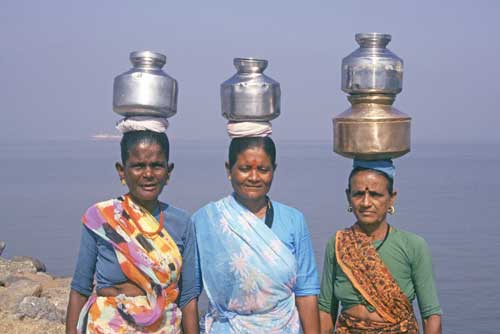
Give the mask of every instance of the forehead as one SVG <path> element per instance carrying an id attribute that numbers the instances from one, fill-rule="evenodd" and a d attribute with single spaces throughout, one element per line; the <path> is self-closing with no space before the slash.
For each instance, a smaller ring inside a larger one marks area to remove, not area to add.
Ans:
<path id="1" fill-rule="evenodd" d="M 350 185 L 352 190 L 366 190 L 366 189 L 378 191 L 382 191 L 387 189 L 388 183 L 386 178 L 378 173 L 370 170 L 360 171 L 355 174 L 351 179 Z"/>
<path id="2" fill-rule="evenodd" d="M 270 158 L 263 148 L 264 147 L 250 147 L 239 153 L 237 157 L 237 161 L 238 163 L 247 162 L 253 162 L 270 163 Z"/>
<path id="3" fill-rule="evenodd" d="M 128 160 L 156 159 L 166 159 L 165 154 L 162 149 L 160 145 L 157 143 L 140 142 L 133 146 L 129 150 L 129 155 Z"/>

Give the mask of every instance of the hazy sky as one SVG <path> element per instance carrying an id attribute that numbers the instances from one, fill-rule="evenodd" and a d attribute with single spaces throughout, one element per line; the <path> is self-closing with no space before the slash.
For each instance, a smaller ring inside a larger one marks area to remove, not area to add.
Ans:
<path id="1" fill-rule="evenodd" d="M 219 84 L 235 73 L 231 60 L 235 57 L 260 57 L 270 60 L 266 74 L 282 83 L 282 115 L 273 122 L 274 136 L 281 139 L 331 140 L 332 134 L 331 118 L 349 107 L 346 96 L 340 89 L 340 64 L 342 59 L 357 47 L 354 37 L 355 32 L 377 32 L 393 34 L 389 48 L 405 61 L 403 89 L 394 106 L 413 117 L 412 129 L 414 142 L 433 141 L 500 141 L 500 109 L 495 101 L 500 97 L 500 1 L 407 1 L 403 0 L 385 1 L 200 1 L 37 1 L 1 0 L 0 5 L 0 97 L 2 130 L 0 140 L 7 143 L 20 139 L 85 139 L 96 133 L 115 133 L 114 124 L 120 118 L 111 110 L 113 78 L 131 67 L 128 57 L 130 51 L 147 49 L 167 54 L 165 71 L 179 81 L 178 113 L 171 120 L 170 136 L 179 139 L 222 139 L 226 137 L 225 122 L 220 113 Z"/>

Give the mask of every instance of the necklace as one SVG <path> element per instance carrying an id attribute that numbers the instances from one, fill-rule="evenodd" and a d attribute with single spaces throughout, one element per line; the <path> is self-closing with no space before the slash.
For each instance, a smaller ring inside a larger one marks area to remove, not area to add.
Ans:
<path id="1" fill-rule="evenodd" d="M 387 228 L 385 236 L 381 243 L 376 248 L 377 252 L 380 249 L 387 239 L 389 234 L 390 229 L 390 225 L 388 224 L 387 223 Z"/>

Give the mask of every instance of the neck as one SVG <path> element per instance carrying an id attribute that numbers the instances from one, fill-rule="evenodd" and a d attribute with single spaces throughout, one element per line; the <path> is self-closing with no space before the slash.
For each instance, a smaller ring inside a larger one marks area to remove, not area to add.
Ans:
<path id="1" fill-rule="evenodd" d="M 151 214 L 153 215 L 154 211 L 159 207 L 159 202 L 156 198 L 156 200 L 148 201 L 141 201 L 130 195 L 130 196 L 134 203 L 135 203 L 141 206 L 145 209 Z"/>
<path id="2" fill-rule="evenodd" d="M 356 225 L 359 229 L 359 230 L 376 240 L 381 240 L 384 238 L 387 231 L 388 225 L 386 221 L 384 220 L 383 222 L 372 224 L 363 224 L 359 222 L 356 223 Z"/>
<path id="3" fill-rule="evenodd" d="M 267 196 L 263 197 L 264 198 L 252 199 L 245 199 L 241 197 L 236 193 L 234 193 L 234 198 L 242 205 L 257 216 L 257 217 L 262 218 L 265 216 L 267 207 Z"/>

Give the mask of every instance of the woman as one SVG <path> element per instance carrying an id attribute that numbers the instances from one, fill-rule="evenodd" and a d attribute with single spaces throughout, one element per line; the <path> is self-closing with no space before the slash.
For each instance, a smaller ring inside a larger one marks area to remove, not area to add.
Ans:
<path id="1" fill-rule="evenodd" d="M 349 228 L 340 231 L 327 243 L 319 302 L 321 329 L 323 333 L 332 333 L 336 325 L 336 333 L 418 333 L 418 327 L 411 303 L 417 296 L 420 312 L 423 318 L 425 334 L 441 333 L 441 310 L 436 292 L 431 257 L 426 243 L 420 236 L 395 228 L 387 223 L 387 213 L 393 214 L 397 194 L 393 189 L 394 168 L 390 160 L 370 162 L 355 160 L 346 191 L 349 206 L 348 211 L 354 213 L 357 222 Z"/>
<path id="2" fill-rule="evenodd" d="M 98 203 L 88 209 L 83 218 L 83 227 L 79 254 L 72 282 L 67 315 L 66 333 L 181 333 L 181 327 L 185 333 L 198 333 L 197 298 L 201 289 L 195 268 L 197 261 L 194 226 L 186 213 L 157 199 L 167 183 L 174 167 L 173 163 L 169 163 L 169 143 L 165 133 L 146 130 L 125 132 L 121 141 L 121 153 L 122 163 L 115 164 L 121 182 L 128 187 L 128 193 L 121 197 Z M 94 295 L 93 288 L 94 275 L 96 284 Z"/>
<path id="3" fill-rule="evenodd" d="M 196 226 L 197 242 L 204 287 L 209 299 L 209 309 L 205 317 L 205 333 L 299 333 L 301 323 L 305 334 L 319 332 L 317 297 L 319 287 L 315 262 L 309 234 L 303 215 L 295 209 L 269 199 L 268 195 L 276 168 L 276 148 L 270 137 L 245 137 L 232 139 L 229 150 L 229 160 L 226 164 L 227 175 L 234 190 L 233 194 L 204 206 L 192 216 Z"/>

